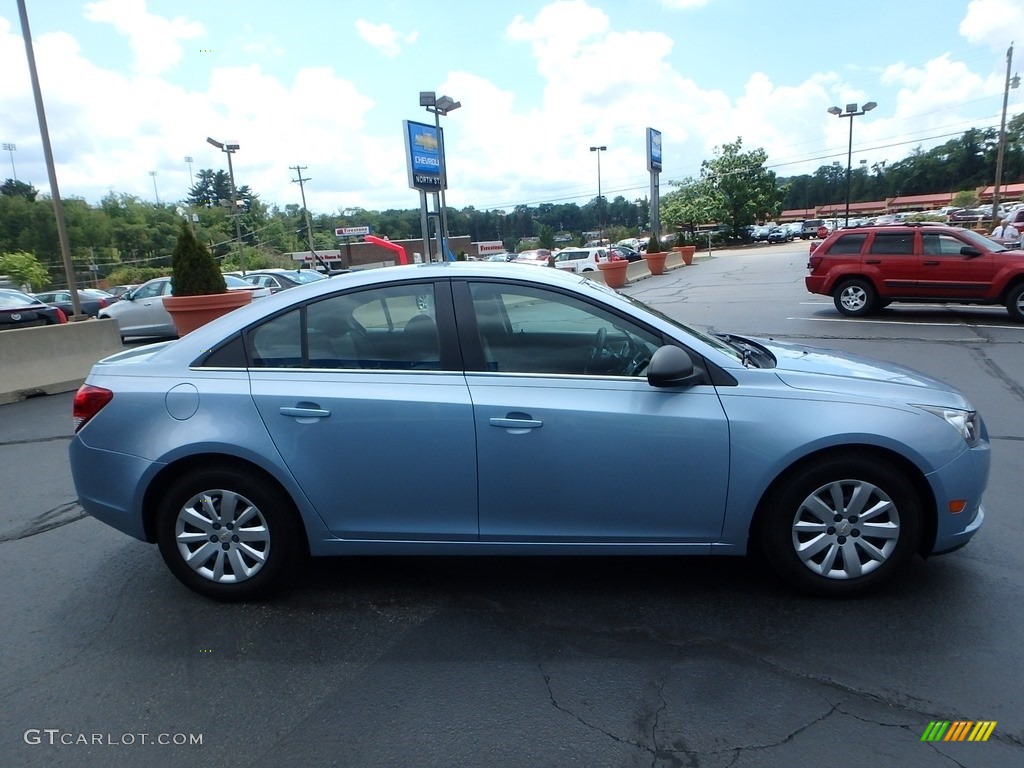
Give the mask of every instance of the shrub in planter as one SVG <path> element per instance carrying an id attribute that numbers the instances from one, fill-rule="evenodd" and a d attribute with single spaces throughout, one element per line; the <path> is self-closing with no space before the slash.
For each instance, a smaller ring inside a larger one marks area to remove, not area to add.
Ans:
<path id="1" fill-rule="evenodd" d="M 184 221 L 172 255 L 172 296 L 192 296 L 218 294 L 227 292 L 226 283 L 216 260 L 205 245 L 198 241 L 188 223 Z"/>

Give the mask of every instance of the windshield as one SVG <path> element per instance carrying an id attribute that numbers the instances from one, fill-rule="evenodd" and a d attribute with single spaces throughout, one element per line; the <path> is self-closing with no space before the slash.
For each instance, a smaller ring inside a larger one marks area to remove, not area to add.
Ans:
<path id="1" fill-rule="evenodd" d="M 1010 250 L 991 239 L 972 230 L 964 229 L 962 233 L 964 237 L 972 242 L 976 247 L 985 251 L 994 252 L 1004 252 Z"/>
<path id="2" fill-rule="evenodd" d="M 639 308 L 654 315 L 691 335 L 709 346 L 741 363 L 746 364 L 748 356 L 741 350 L 722 339 L 692 328 L 633 297 L 607 289 Z M 598 283 L 595 287 L 605 288 Z"/>
<path id="3" fill-rule="evenodd" d="M 287 275 L 297 282 L 302 283 L 310 283 L 325 279 L 325 276 L 317 272 L 310 270 L 302 270 L 289 273 Z"/>

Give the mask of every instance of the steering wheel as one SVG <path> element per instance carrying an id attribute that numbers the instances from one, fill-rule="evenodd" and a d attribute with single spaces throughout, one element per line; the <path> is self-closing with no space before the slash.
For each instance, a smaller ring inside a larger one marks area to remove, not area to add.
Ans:
<path id="1" fill-rule="evenodd" d="M 596 333 L 592 345 L 592 349 L 590 357 L 585 367 L 585 373 L 589 373 L 594 366 L 599 362 L 606 345 L 607 335 L 607 330 L 603 325 Z"/>

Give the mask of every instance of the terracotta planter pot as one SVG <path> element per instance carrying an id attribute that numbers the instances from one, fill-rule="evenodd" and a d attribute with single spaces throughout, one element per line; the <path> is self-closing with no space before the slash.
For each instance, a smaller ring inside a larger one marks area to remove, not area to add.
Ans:
<path id="1" fill-rule="evenodd" d="M 629 263 L 626 259 L 611 261 L 599 262 L 597 266 L 604 275 L 606 285 L 611 288 L 619 288 L 624 287 L 627 283 L 627 268 Z"/>
<path id="2" fill-rule="evenodd" d="M 681 246 L 673 247 L 673 251 L 679 252 L 685 265 L 691 265 L 696 251 L 696 246 L 692 245 L 687 246 Z"/>
<path id="3" fill-rule="evenodd" d="M 647 265 L 651 275 L 660 275 L 664 273 L 665 267 L 665 263 L 668 253 L 666 252 L 657 252 L 655 253 L 647 253 L 643 258 Z"/>
<path id="4" fill-rule="evenodd" d="M 220 294 L 180 297 L 170 296 L 164 297 L 164 307 L 171 315 L 180 337 L 217 318 L 252 301 L 252 293 L 247 290 L 235 290 Z"/>

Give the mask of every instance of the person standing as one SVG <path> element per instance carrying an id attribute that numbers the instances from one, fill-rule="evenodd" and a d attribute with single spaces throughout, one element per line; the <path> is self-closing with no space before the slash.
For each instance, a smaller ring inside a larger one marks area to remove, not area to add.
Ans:
<path id="1" fill-rule="evenodd" d="M 1016 228 L 1010 223 L 1008 218 L 1004 218 L 1001 223 L 1001 225 L 996 227 L 992 232 L 991 236 L 1005 240 L 1017 240 L 1020 236 L 1020 234 Z"/>

